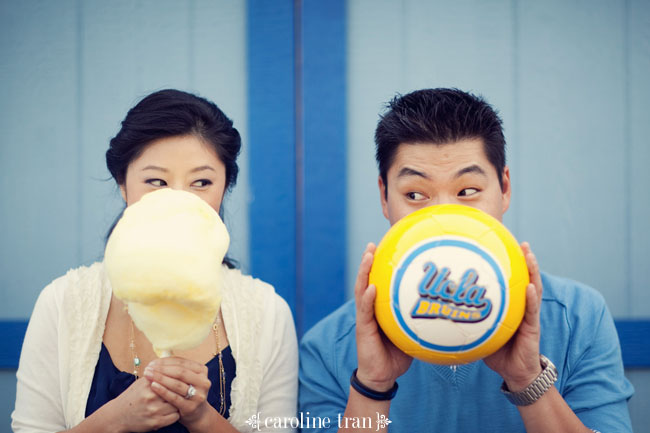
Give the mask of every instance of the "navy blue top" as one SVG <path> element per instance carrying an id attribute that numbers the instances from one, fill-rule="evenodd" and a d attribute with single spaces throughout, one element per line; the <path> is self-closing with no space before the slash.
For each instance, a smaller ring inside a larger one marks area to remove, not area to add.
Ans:
<path id="1" fill-rule="evenodd" d="M 87 403 L 85 416 L 87 417 L 106 403 L 115 398 L 123 392 L 136 380 L 133 374 L 121 371 L 115 366 L 105 345 L 102 343 L 99 357 L 96 367 Z M 231 385 L 236 373 L 236 366 L 230 347 L 228 345 L 222 352 L 222 358 L 225 374 L 225 411 L 224 418 L 228 419 L 231 402 L 230 394 L 231 390 Z M 215 409 L 219 409 L 221 402 L 219 391 L 219 370 L 218 355 L 206 363 L 208 370 L 208 377 L 212 384 L 207 396 L 207 400 Z M 160 433 L 188 433 L 188 430 L 179 422 L 167 426 L 156 431 Z"/>

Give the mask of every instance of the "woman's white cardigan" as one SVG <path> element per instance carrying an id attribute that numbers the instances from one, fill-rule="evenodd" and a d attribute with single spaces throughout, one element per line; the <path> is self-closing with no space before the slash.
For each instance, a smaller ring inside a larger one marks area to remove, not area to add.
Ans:
<path id="1" fill-rule="evenodd" d="M 55 280 L 43 290 L 37 301 L 26 333 L 17 374 L 17 388 L 16 407 L 12 415 L 13 432 L 56 432 L 74 427 L 84 419 L 86 404 L 99 355 L 107 315 L 111 299 L 111 289 L 102 264 L 98 262 L 88 267 L 80 267 Z M 298 359 L 296 335 L 291 313 L 285 301 L 276 294 L 272 286 L 234 270 L 224 268 L 225 281 L 221 306 L 224 323 L 236 366 L 236 376 L 232 383 L 231 393 L 230 422 L 239 431 L 253 431 L 250 418 L 260 413 L 260 418 L 271 417 L 290 418 L 296 416 Z"/>

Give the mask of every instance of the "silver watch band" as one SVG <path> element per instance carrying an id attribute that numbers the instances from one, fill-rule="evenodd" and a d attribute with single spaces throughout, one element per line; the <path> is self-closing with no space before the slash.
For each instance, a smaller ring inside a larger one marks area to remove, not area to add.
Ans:
<path id="1" fill-rule="evenodd" d="M 557 379 L 557 370 L 553 363 L 547 358 L 544 355 L 540 354 L 540 362 L 542 369 L 542 371 L 536 379 L 523 390 L 518 392 L 510 392 L 507 387 L 504 381 L 501 387 L 501 390 L 510 402 L 518 406 L 524 406 L 529 405 L 537 401 L 547 391 L 551 388 Z"/>

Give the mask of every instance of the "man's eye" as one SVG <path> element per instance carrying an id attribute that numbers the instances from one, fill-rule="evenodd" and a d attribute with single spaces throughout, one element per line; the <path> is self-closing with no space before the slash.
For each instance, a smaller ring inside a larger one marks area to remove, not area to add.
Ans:
<path id="1" fill-rule="evenodd" d="M 198 180 L 193 183 L 192 186 L 201 187 L 205 187 L 212 184 L 212 181 L 211 181 L 207 179 L 200 179 L 202 180 Z"/>
<path id="2" fill-rule="evenodd" d="M 458 196 L 470 196 L 475 194 L 479 192 L 479 190 L 475 188 L 465 188 L 458 193 Z"/>
<path id="3" fill-rule="evenodd" d="M 411 200 L 417 201 L 425 199 L 426 197 L 422 194 L 418 192 L 410 192 L 405 195 Z"/>
<path id="4" fill-rule="evenodd" d="M 164 180 L 160 179 L 148 179 L 144 182 L 153 186 L 160 187 L 166 186 L 166 182 Z"/>

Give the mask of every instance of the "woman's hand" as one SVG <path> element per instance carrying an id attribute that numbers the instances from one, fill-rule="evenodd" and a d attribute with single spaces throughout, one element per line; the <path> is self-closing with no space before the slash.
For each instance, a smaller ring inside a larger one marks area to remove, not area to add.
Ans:
<path id="1" fill-rule="evenodd" d="M 145 378 L 139 378 L 117 397 L 98 410 L 111 411 L 112 416 L 104 415 L 106 420 L 114 420 L 116 428 L 111 430 L 119 432 L 146 432 L 159 429 L 175 422 L 179 419 L 179 412 L 177 408 L 167 402 L 151 390 L 151 382 Z"/>
<path id="2" fill-rule="evenodd" d="M 147 379 L 151 381 L 151 389 L 161 398 L 175 407 L 180 415 L 180 422 L 190 430 L 202 430 L 194 427 L 206 424 L 207 420 L 216 414 L 216 410 L 207 402 L 207 396 L 212 383 L 208 378 L 208 367 L 195 361 L 177 357 L 169 357 L 154 360 L 146 368 L 144 374 Z M 195 390 L 195 394 L 187 399 L 190 384 Z"/>
<path id="3" fill-rule="evenodd" d="M 368 285 L 369 274 L 374 259 L 375 245 L 370 242 L 364 252 L 359 269 L 355 286 L 356 320 L 356 338 L 358 363 L 357 378 L 366 386 L 377 391 L 386 391 L 392 388 L 397 378 L 406 372 L 413 359 L 396 347 L 381 331 L 374 315 L 374 303 L 376 295 L 376 289 L 374 285 Z"/>

